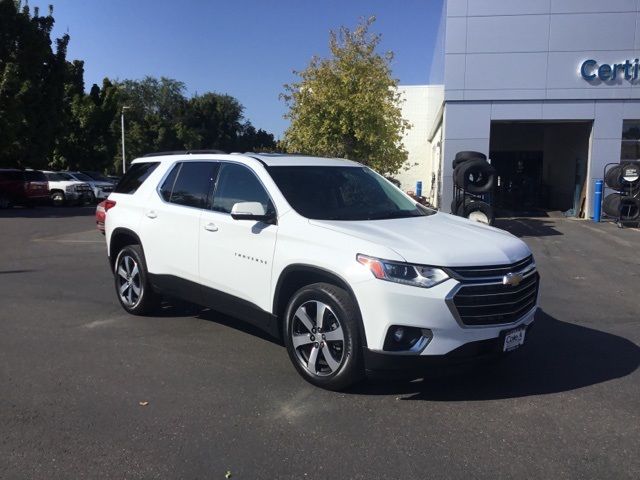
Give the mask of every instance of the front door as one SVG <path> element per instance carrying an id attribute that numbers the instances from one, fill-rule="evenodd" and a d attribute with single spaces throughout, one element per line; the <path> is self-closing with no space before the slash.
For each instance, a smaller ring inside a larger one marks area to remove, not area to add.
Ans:
<path id="1" fill-rule="evenodd" d="M 233 204 L 241 202 L 260 202 L 267 211 L 274 211 L 274 206 L 266 190 L 254 172 L 245 165 L 228 162 L 222 162 L 215 189 L 211 210 L 203 211 L 200 220 L 199 260 L 201 283 L 206 287 L 205 294 L 209 294 L 209 306 L 231 314 L 241 314 L 233 309 L 250 309 L 254 307 L 266 311 L 271 311 L 271 279 L 272 263 L 278 226 L 252 220 L 234 220 L 230 215 Z"/>

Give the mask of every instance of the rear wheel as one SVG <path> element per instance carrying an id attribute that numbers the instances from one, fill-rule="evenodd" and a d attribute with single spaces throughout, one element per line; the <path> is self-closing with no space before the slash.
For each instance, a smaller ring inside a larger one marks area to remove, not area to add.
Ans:
<path id="1" fill-rule="evenodd" d="M 118 254 L 115 264 L 114 271 L 115 288 L 118 299 L 123 308 L 128 312 L 135 315 L 144 315 L 150 313 L 158 308 L 160 303 L 160 299 L 149 283 L 147 271 L 142 248 L 138 245 L 130 245 L 124 247 Z"/>
<path id="2" fill-rule="evenodd" d="M 362 362 L 361 342 L 359 337 L 357 308 L 352 298 L 345 290 L 330 284 L 317 283 L 302 288 L 292 296 L 287 307 L 285 315 L 285 341 L 290 358 L 300 375 L 314 385 L 331 390 L 342 390 L 351 386 L 365 377 Z"/>
<path id="3" fill-rule="evenodd" d="M 52 204 L 55 206 L 62 206 L 65 204 L 66 200 L 64 193 L 60 191 L 55 191 L 50 194 Z"/>

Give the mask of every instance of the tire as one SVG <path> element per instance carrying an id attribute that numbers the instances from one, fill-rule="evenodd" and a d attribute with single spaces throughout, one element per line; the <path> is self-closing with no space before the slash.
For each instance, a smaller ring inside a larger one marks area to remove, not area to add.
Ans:
<path id="1" fill-rule="evenodd" d="M 55 191 L 50 194 L 52 205 L 57 207 L 65 205 L 66 201 L 66 198 L 64 193 L 60 191 Z"/>
<path id="2" fill-rule="evenodd" d="M 495 214 L 493 209 L 487 202 L 474 200 L 465 202 L 464 206 L 460 208 L 461 211 L 460 215 L 470 220 L 472 220 L 489 225 L 493 225 L 495 218 Z"/>
<path id="3" fill-rule="evenodd" d="M 457 213 L 459 202 L 454 198 L 451 203 L 450 209 L 450 213 L 453 215 L 457 215 Z"/>
<path id="4" fill-rule="evenodd" d="M 607 186 L 615 190 L 621 190 L 622 188 L 621 177 L 622 169 L 621 165 L 616 165 L 608 170 L 605 175 L 605 182 Z"/>
<path id="5" fill-rule="evenodd" d="M 626 162 L 621 164 L 621 179 L 623 186 L 631 185 L 634 189 L 640 185 L 640 163 L 634 162 Z"/>
<path id="6" fill-rule="evenodd" d="M 469 160 L 476 159 L 482 159 L 486 161 L 487 158 L 486 155 L 480 152 L 472 151 L 461 151 L 456 153 L 455 157 L 452 163 L 452 168 L 455 169 L 459 165 Z"/>
<path id="7" fill-rule="evenodd" d="M 606 214 L 612 217 L 620 218 L 621 221 L 637 221 L 640 217 L 640 200 L 632 197 L 625 196 L 615 193 L 605 196 L 602 208 Z"/>
<path id="8" fill-rule="evenodd" d="M 359 330 L 359 315 L 355 302 L 345 290 L 334 285 L 323 283 L 316 283 L 301 288 L 291 298 L 286 309 L 284 319 L 284 338 L 289 356 L 299 374 L 310 383 L 328 390 L 341 391 L 364 379 L 364 369 L 362 357 L 362 346 Z M 324 312 L 321 318 L 316 317 L 320 308 Z M 318 332 L 317 327 L 321 321 L 324 328 Z M 311 360 L 315 359 L 314 364 L 310 366 Z M 330 325 L 327 331 L 327 321 Z"/>
<path id="9" fill-rule="evenodd" d="M 135 315 L 144 315 L 149 314 L 156 310 L 160 304 L 160 297 L 153 289 L 149 281 L 143 251 L 141 245 L 127 245 L 117 255 L 114 267 L 114 284 L 117 297 L 122 307 L 129 313 Z"/>
<path id="10" fill-rule="evenodd" d="M 492 190 L 495 180 L 495 171 L 492 166 L 482 159 L 471 159 L 459 165 L 454 172 L 454 181 L 457 186 L 471 193 L 484 193 Z"/>

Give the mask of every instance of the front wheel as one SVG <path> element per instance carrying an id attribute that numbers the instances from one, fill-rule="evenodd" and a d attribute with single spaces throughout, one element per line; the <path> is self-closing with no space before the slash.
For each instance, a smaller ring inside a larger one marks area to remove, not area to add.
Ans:
<path id="1" fill-rule="evenodd" d="M 343 390 L 353 385 L 364 378 L 361 344 L 358 326 L 358 312 L 354 301 L 345 290 L 330 284 L 317 283 L 299 289 L 289 301 L 285 315 L 285 341 L 290 358 L 300 375 L 314 385 L 331 390 Z"/>
<path id="2" fill-rule="evenodd" d="M 151 313 L 159 306 L 159 297 L 153 289 L 149 282 L 142 248 L 138 245 L 130 245 L 125 247 L 118 253 L 115 264 L 114 275 L 116 293 L 122 307 L 129 313 L 136 315 L 143 315 Z"/>

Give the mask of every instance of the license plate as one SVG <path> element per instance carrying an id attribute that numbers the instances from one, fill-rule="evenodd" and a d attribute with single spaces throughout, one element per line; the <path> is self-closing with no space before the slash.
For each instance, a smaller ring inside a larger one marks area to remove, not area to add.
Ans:
<path id="1" fill-rule="evenodd" d="M 522 327 L 512 330 L 506 333 L 504 338 L 503 351 L 506 352 L 519 348 L 524 343 L 526 331 L 526 327 Z"/>

